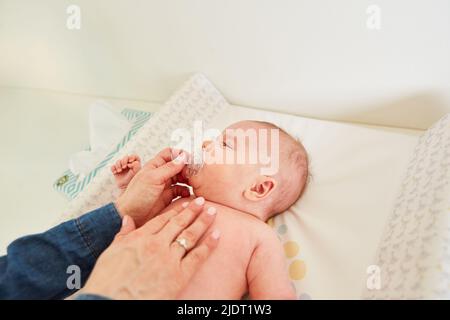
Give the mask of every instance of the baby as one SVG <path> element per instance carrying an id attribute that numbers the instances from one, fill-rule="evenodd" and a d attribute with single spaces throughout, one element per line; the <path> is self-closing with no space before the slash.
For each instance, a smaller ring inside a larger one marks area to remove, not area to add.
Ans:
<path id="1" fill-rule="evenodd" d="M 213 206 L 217 209 L 217 217 L 211 228 L 221 230 L 221 239 L 218 246 L 181 294 L 179 299 L 240 299 L 247 294 L 252 299 L 295 299 L 295 293 L 288 276 L 282 245 L 274 232 L 265 222 L 271 217 L 288 209 L 301 195 L 305 187 L 308 173 L 308 159 L 303 145 L 288 134 L 271 123 L 254 121 L 241 121 L 230 126 L 214 141 L 207 141 L 203 143 L 205 163 L 197 174 L 190 176 L 188 167 L 183 168 L 183 174 L 188 180 L 196 197 L 203 196 L 206 200 L 206 207 Z M 138 156 L 128 156 L 118 162 L 111 168 L 119 188 L 125 188 L 133 176 L 140 168 L 140 161 Z M 259 162 L 249 160 L 265 147 L 270 151 L 278 153 L 279 165 L 277 171 L 270 175 L 262 175 L 264 165 Z M 247 137 L 239 147 L 237 129 L 256 132 L 257 145 L 251 143 L 251 139 Z M 262 139 L 259 133 L 265 131 L 270 138 L 271 129 L 278 131 L 278 147 L 274 147 L 272 139 Z M 243 163 L 222 161 L 224 153 L 236 158 L 246 159 Z M 187 199 L 182 198 L 173 201 L 166 210 L 183 204 Z"/>

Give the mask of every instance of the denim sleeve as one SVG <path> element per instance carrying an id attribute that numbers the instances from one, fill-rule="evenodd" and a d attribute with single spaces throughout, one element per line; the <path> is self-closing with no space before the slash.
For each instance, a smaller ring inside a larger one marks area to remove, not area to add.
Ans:
<path id="1" fill-rule="evenodd" d="M 99 255 L 109 246 L 115 235 L 120 229 L 121 219 L 114 205 L 109 204 L 103 207 L 88 213 L 78 218 L 63 223 L 43 233 L 20 238 L 11 243 L 7 249 L 7 255 L 0 258 L 0 299 L 62 299 L 74 293 L 84 285 L 92 270 Z"/>
<path id="2" fill-rule="evenodd" d="M 76 297 L 75 296 L 75 300 L 113 300 L 108 297 L 98 295 L 90 294 L 81 294 Z"/>

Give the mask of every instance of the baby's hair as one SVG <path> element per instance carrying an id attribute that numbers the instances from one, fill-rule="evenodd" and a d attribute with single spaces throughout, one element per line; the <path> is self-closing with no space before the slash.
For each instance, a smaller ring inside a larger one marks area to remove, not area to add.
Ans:
<path id="1" fill-rule="evenodd" d="M 309 185 L 311 180 L 313 179 L 312 173 L 310 170 L 310 165 L 311 161 L 310 157 L 308 153 L 304 147 L 300 139 L 300 138 L 295 137 L 294 140 L 303 147 L 303 150 L 306 164 L 305 165 L 305 171 L 302 178 L 305 180 L 304 185 L 297 200 L 296 201 L 301 198 Z"/>
<path id="2" fill-rule="evenodd" d="M 299 183 L 301 183 L 300 188 L 296 194 L 291 199 L 287 199 L 287 203 L 284 201 L 279 201 L 274 205 L 273 212 L 279 213 L 286 210 L 302 196 L 306 188 L 311 177 L 309 166 L 309 155 L 300 140 L 301 139 L 295 138 L 283 129 L 276 125 L 272 123 L 264 121 L 253 121 L 263 126 L 279 130 L 281 134 L 285 135 L 292 144 L 289 148 L 287 157 L 290 163 L 292 163 L 296 168 L 301 170 L 302 172 Z M 288 193 L 289 186 L 281 185 L 282 189 L 281 193 L 286 194 Z"/>

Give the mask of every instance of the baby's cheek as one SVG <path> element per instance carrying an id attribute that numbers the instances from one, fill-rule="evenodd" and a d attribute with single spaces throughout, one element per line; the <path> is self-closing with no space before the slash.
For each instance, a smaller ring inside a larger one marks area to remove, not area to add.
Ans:
<path id="1" fill-rule="evenodd" d="M 204 158 L 203 161 L 205 164 L 209 164 L 220 163 L 220 161 L 217 161 L 216 156 L 216 154 L 214 150 L 208 150 L 210 151 L 206 151 L 203 155 Z"/>

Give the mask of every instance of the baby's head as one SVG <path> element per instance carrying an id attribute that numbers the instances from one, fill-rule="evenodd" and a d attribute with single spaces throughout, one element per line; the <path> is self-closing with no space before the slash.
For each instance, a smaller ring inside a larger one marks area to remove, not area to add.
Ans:
<path id="1" fill-rule="evenodd" d="M 301 196 L 306 184 L 308 173 L 308 157 L 303 145 L 277 126 L 271 123 L 255 121 L 242 121 L 234 124 L 225 129 L 220 136 L 213 141 L 204 141 L 203 146 L 205 164 L 197 174 L 189 178 L 189 183 L 192 187 L 196 196 L 202 196 L 207 200 L 222 204 L 251 214 L 265 221 L 274 215 L 282 212 L 287 209 Z M 270 157 L 271 164 L 267 163 Z"/>

